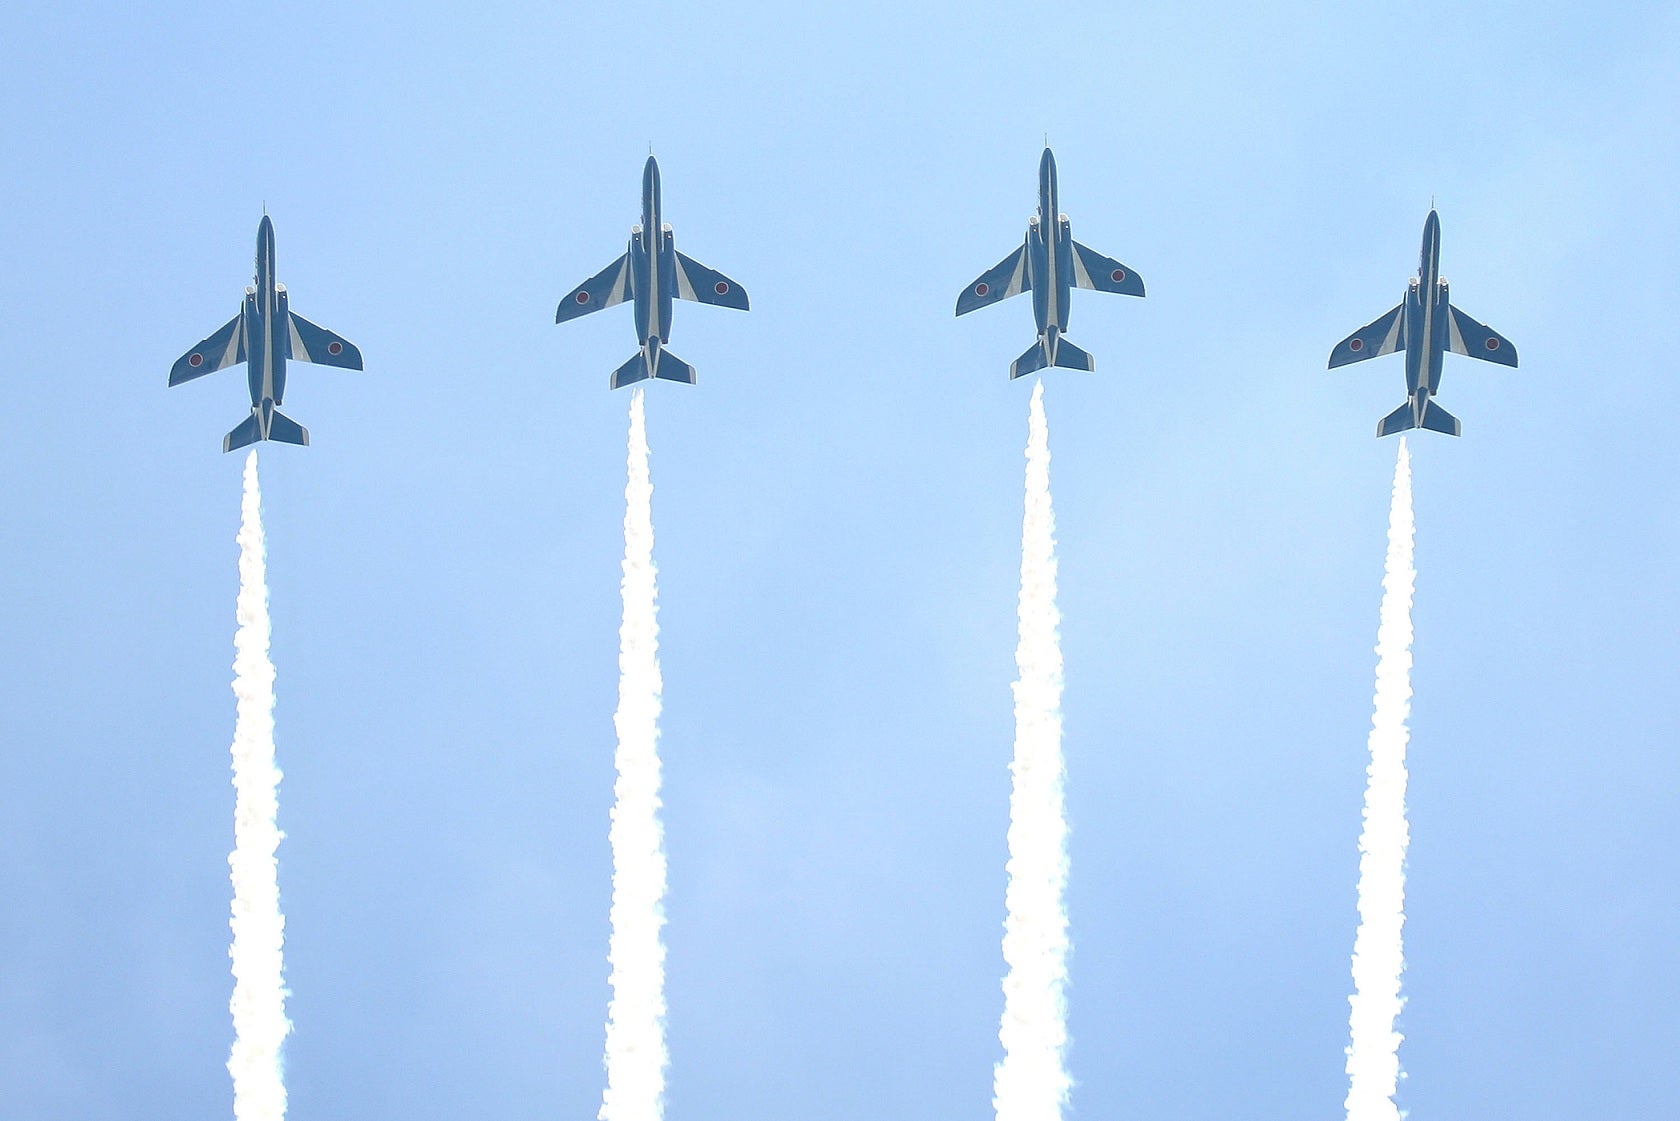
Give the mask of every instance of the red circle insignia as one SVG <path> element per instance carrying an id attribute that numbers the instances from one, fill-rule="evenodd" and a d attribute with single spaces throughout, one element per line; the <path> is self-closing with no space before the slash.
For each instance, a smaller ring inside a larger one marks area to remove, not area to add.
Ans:
<path id="1" fill-rule="evenodd" d="M 974 292 L 976 296 L 985 296 L 989 291 L 989 285 L 984 282 L 979 282 L 974 287 Z"/>
<path id="2" fill-rule="evenodd" d="M 1111 275 L 1111 280 L 1117 283 L 1125 280 L 1126 276 L 1125 270 L 1121 269 L 1115 269 Z"/>
<path id="3" fill-rule="evenodd" d="M 189 365 L 195 368 L 203 364 L 203 358 L 201 354 L 194 352 L 189 355 L 187 360 Z"/>
<path id="4" fill-rule="evenodd" d="M 1355 338 L 1350 340 L 1348 345 L 1350 350 L 1356 352 L 1361 351 L 1364 346 L 1363 340 L 1359 338 Z"/>
<path id="5" fill-rule="evenodd" d="M 1486 340 L 1485 345 L 1487 350 L 1492 351 L 1497 350 L 1500 344 L 1499 339 L 1491 337 Z"/>
<path id="6" fill-rule="evenodd" d="M 342 353 L 344 348 L 342 343 L 335 340 L 328 344 L 327 350 L 330 355 L 336 356 Z"/>
<path id="7" fill-rule="evenodd" d="M 715 284 L 714 289 L 718 295 L 725 295 L 730 289 L 730 285 L 725 281 L 720 280 Z"/>
<path id="8" fill-rule="evenodd" d="M 575 298 L 576 303 L 581 305 L 589 302 L 590 296 L 587 291 L 579 291 Z"/>

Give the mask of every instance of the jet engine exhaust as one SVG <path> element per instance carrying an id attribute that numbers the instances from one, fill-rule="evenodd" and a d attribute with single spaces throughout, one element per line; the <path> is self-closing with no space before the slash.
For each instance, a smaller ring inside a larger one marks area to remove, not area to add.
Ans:
<path id="1" fill-rule="evenodd" d="M 270 626 L 257 455 L 253 449 L 245 462 L 241 524 L 238 536 L 240 585 L 237 600 L 233 690 L 237 701 L 236 725 L 231 749 L 235 807 L 235 846 L 229 858 L 232 889 L 230 960 L 234 984 L 230 1007 L 236 1037 L 227 1064 L 234 1087 L 234 1117 L 239 1121 L 281 1121 L 286 1112 L 287 1094 L 283 1079 L 281 1048 L 291 1026 L 286 1017 L 283 972 L 284 919 L 280 909 L 276 853 L 282 835 L 277 825 L 277 795 L 281 774 L 274 762 L 273 720 L 275 671 L 269 654 Z"/>
<path id="2" fill-rule="evenodd" d="M 1063 898 L 1068 871 L 1063 793 L 1064 765 L 1061 749 L 1062 654 L 1059 645 L 1054 527 L 1049 476 L 1048 427 L 1039 382 L 1031 399 L 1026 463 L 1017 663 L 1019 678 L 1013 685 L 1016 732 L 1010 811 L 1008 877 L 1003 953 L 1008 969 L 1002 985 L 1005 999 L 999 1034 L 1005 1055 L 994 1071 L 994 1106 L 998 1121 L 1058 1121 L 1069 1094 L 1070 1078 L 1064 1066 L 1068 924 Z"/>
<path id="3" fill-rule="evenodd" d="M 642 388 L 632 391 L 630 404 L 619 666 L 621 671 L 618 706 L 614 719 L 617 734 L 615 802 L 611 815 L 610 840 L 614 867 L 609 950 L 611 995 L 608 1012 L 604 1059 L 606 1083 L 598 1121 L 657 1121 L 661 1117 L 666 1066 L 663 924 L 667 868 L 659 817 L 661 768 L 657 747 L 662 684 L 657 657 L 657 585 L 653 557 L 652 494 Z"/>
<path id="4" fill-rule="evenodd" d="M 1415 584 L 1413 509 L 1408 449 L 1402 436 L 1393 485 L 1378 642 L 1373 722 L 1369 738 L 1370 760 L 1359 848 L 1358 925 L 1352 958 L 1353 993 L 1350 998 L 1350 1036 L 1346 1067 L 1351 1082 L 1345 1104 L 1348 1121 L 1400 1121 L 1394 1098 L 1400 1074 L 1399 1047 L 1403 1037 L 1394 1027 L 1402 1006 L 1405 863 L 1409 834 L 1406 808 L 1408 719 L 1411 696 L 1412 639 L 1411 609 Z"/>

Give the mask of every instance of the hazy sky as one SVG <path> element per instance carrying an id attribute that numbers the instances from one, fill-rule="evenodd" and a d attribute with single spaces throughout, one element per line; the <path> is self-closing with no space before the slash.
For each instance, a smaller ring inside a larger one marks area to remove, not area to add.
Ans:
<path id="1" fill-rule="evenodd" d="M 600 1101 L 626 397 L 605 387 L 636 343 L 624 308 L 555 327 L 555 301 L 623 251 L 651 142 L 678 248 L 746 286 L 751 313 L 680 304 L 670 345 L 700 377 L 648 393 L 665 698 L 671 1121 L 984 1121 L 995 1063 L 1027 384 L 1006 377 L 1034 330 L 1024 299 L 953 319 L 959 289 L 1020 242 L 1048 135 L 1075 237 L 1144 277 L 1146 300 L 1076 293 L 1069 335 L 1099 366 L 1046 379 L 1061 566 L 1070 839 L 1072 1117 L 1111 1121 L 1339 1117 L 1361 799 L 1393 444 L 1371 434 L 1404 395 L 1400 358 L 1326 371 L 1331 345 L 1399 300 L 1433 198 L 1454 302 L 1518 346 L 1520 370 L 1449 358 L 1440 397 L 1465 436 L 1414 438 L 1418 565 L 1404 1105 L 1418 1118 L 1669 1118 L 1680 1022 L 1677 724 L 1680 279 L 1680 16 L 1670 4 L 548 4 L 454 7 L 23 4 L 7 18 L 0 86 L 0 482 L 0 634 L 0 1115 L 21 1120 L 228 1117 L 229 691 L 241 457 L 218 450 L 249 404 L 241 371 L 166 390 L 168 365 L 237 310 L 265 204 L 294 309 L 363 348 L 366 372 L 296 366 L 285 401 L 314 447 L 262 446 L 277 681 L 293 1118 L 593 1117 Z"/>

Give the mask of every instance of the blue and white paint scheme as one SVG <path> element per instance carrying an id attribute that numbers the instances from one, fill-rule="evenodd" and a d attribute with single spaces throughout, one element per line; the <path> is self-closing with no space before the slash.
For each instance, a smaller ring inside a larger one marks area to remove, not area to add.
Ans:
<path id="1" fill-rule="evenodd" d="M 308 430 L 278 411 L 284 395 L 288 361 L 301 361 L 358 370 L 364 369 L 360 350 L 343 337 L 309 322 L 290 310 L 287 290 L 275 280 L 275 241 L 272 221 L 265 213 L 259 225 L 254 286 L 246 288 L 243 308 L 232 320 L 184 354 L 170 370 L 168 385 L 174 386 L 238 363 L 247 363 L 252 415 L 223 438 L 224 453 L 265 439 L 308 446 Z"/>
<path id="2" fill-rule="evenodd" d="M 660 176 L 656 160 L 650 155 L 643 170 L 642 223 L 633 227 L 627 252 L 599 273 L 574 289 L 559 304 L 555 322 L 564 322 L 632 299 L 640 351 L 611 375 L 610 388 L 614 389 L 654 377 L 695 385 L 695 369 L 663 348 L 669 337 L 674 297 L 746 311 L 749 307 L 748 295 L 737 282 L 675 250 L 672 227 L 662 221 Z"/>
<path id="3" fill-rule="evenodd" d="M 1011 379 L 1052 366 L 1090 371 L 1095 369 L 1093 357 L 1063 338 L 1067 327 L 1071 288 L 1076 287 L 1139 297 L 1146 295 L 1142 280 L 1132 269 L 1073 240 L 1069 219 L 1059 211 L 1056 162 L 1048 146 L 1042 155 L 1039 173 L 1039 212 L 1031 218 L 1023 245 L 968 286 L 957 299 L 956 316 L 1031 290 L 1039 340 L 1011 365 Z"/>
<path id="4" fill-rule="evenodd" d="M 1399 305 L 1338 344 L 1328 359 L 1330 369 L 1405 349 L 1408 401 L 1383 419 L 1376 430 L 1379 437 L 1417 428 L 1458 436 L 1462 431 L 1460 421 L 1431 400 L 1439 386 L 1445 351 L 1514 367 L 1518 365 L 1518 353 L 1508 340 L 1450 303 L 1448 281 L 1439 275 L 1440 227 L 1437 213 L 1432 209 L 1427 217 L 1422 238 L 1419 270 Z"/>

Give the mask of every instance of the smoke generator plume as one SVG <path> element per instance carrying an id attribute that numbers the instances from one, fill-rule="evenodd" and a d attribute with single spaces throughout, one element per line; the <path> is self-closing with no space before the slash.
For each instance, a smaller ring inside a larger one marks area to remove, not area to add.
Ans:
<path id="1" fill-rule="evenodd" d="M 1064 1067 L 1068 925 L 1063 899 L 1068 870 L 1063 794 L 1064 765 L 1061 750 L 1062 653 L 1059 646 L 1054 526 L 1049 477 L 1048 429 L 1039 382 L 1031 399 L 1026 465 L 1017 662 L 1019 678 L 1013 685 L 1016 733 L 1008 840 L 1009 856 L 1003 953 L 1008 968 L 1003 984 L 1005 1000 L 999 1035 L 1005 1055 L 994 1071 L 994 1105 L 998 1121 L 1058 1121 L 1072 1082 Z"/>
<path id="2" fill-rule="evenodd" d="M 1345 1102 L 1348 1121 L 1398 1121 L 1400 1114 L 1394 1100 L 1400 1074 L 1399 1047 L 1403 1037 L 1394 1027 L 1404 1002 L 1402 996 L 1405 859 L 1409 838 L 1406 810 L 1408 718 L 1411 697 L 1412 633 L 1411 613 L 1415 576 L 1413 553 L 1414 526 L 1408 449 L 1401 437 L 1393 486 L 1378 639 L 1373 723 L 1369 738 L 1370 760 L 1359 848 L 1358 925 L 1352 959 L 1353 993 L 1350 999 L 1350 1036 L 1346 1068 L 1351 1083 Z"/>
<path id="3" fill-rule="evenodd" d="M 609 1005 L 604 1060 L 607 1079 L 598 1121 L 657 1121 L 662 1115 L 664 1080 L 668 1059 L 664 1030 L 664 948 L 661 937 L 667 868 L 659 817 L 661 765 L 657 750 L 662 683 L 657 657 L 656 570 L 653 560 L 652 491 L 641 387 L 633 390 L 630 402 L 620 645 L 620 690 L 614 721 L 617 734 L 615 800 L 609 828 L 614 870 L 609 950 L 611 997 Z"/>
<path id="4" fill-rule="evenodd" d="M 241 527 L 237 539 L 240 548 L 233 690 L 237 700 L 236 726 L 231 747 L 235 808 L 235 846 L 228 860 L 233 890 L 230 955 L 234 986 L 230 1007 L 236 1036 L 228 1064 L 234 1087 L 234 1115 L 237 1121 L 282 1121 L 287 1107 L 280 1048 L 291 1027 L 284 1010 L 286 991 L 282 977 L 284 921 L 280 908 L 276 853 L 282 834 L 277 826 L 277 795 L 281 774 L 274 762 L 273 716 L 275 671 L 269 655 L 270 628 L 257 456 L 253 449 L 244 466 Z"/>

